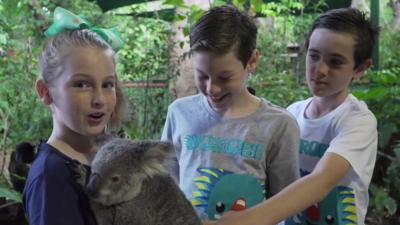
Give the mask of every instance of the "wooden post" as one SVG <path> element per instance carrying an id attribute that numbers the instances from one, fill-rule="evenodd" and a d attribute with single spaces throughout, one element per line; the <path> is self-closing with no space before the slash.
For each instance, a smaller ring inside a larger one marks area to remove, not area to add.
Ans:
<path id="1" fill-rule="evenodd" d="M 371 6 L 370 4 L 371 10 L 371 21 L 374 26 L 379 26 L 379 12 L 380 14 L 379 0 L 371 0 Z M 372 70 L 379 70 L 379 34 L 378 36 L 373 50 L 372 57 L 373 63 Z"/>

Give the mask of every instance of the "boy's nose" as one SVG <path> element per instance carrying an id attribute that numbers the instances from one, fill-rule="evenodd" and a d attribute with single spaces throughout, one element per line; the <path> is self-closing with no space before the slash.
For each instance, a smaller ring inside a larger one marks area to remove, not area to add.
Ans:
<path id="1" fill-rule="evenodd" d="M 218 95 L 221 90 L 221 87 L 214 82 L 210 81 L 209 81 L 207 85 L 207 93 L 208 95 L 212 95 L 213 96 Z"/>
<path id="2" fill-rule="evenodd" d="M 318 63 L 317 63 L 316 67 L 318 74 L 324 75 L 328 75 L 327 74 L 329 70 L 329 66 L 322 60 Z"/>

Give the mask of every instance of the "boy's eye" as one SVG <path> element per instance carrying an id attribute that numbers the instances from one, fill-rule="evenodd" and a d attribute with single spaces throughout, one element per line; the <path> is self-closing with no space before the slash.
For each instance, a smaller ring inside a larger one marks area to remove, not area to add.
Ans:
<path id="1" fill-rule="evenodd" d="M 340 66 L 345 63 L 341 60 L 336 58 L 334 58 L 329 61 L 329 62 L 331 66 L 336 67 Z"/>
<path id="2" fill-rule="evenodd" d="M 309 54 L 309 58 L 313 61 L 315 61 L 319 60 L 319 55 L 315 54 Z"/>
<path id="3" fill-rule="evenodd" d="M 204 75 L 200 75 L 197 77 L 201 80 L 207 80 L 208 78 L 208 77 Z"/>
<path id="4" fill-rule="evenodd" d="M 231 77 L 229 76 L 225 76 L 227 77 L 220 77 L 219 79 L 222 81 L 226 81 L 230 80 Z"/>

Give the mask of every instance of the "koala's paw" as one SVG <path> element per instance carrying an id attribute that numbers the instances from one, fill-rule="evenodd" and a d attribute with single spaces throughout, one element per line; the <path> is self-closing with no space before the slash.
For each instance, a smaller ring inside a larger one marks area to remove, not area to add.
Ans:
<path id="1" fill-rule="evenodd" d="M 87 182 L 87 176 L 88 171 L 84 165 L 75 160 L 71 161 L 67 161 L 66 163 L 70 170 L 75 181 L 84 189 L 85 189 Z"/>

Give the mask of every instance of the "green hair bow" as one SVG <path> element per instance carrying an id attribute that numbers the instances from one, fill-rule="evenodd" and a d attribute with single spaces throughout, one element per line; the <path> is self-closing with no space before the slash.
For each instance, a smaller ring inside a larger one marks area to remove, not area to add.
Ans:
<path id="1" fill-rule="evenodd" d="M 54 14 L 53 24 L 45 31 L 45 36 L 49 37 L 57 35 L 65 30 L 88 29 L 96 33 L 103 39 L 116 51 L 122 48 L 124 44 L 121 37 L 120 33 L 114 28 L 107 29 L 96 27 L 94 27 L 88 22 L 84 19 L 61 7 L 56 7 Z"/>

